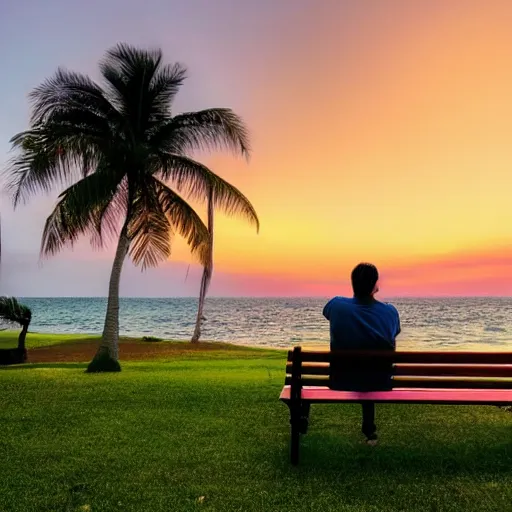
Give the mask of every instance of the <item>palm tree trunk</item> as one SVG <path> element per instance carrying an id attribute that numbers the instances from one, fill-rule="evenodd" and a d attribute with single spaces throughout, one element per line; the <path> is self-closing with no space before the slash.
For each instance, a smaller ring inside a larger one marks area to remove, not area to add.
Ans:
<path id="1" fill-rule="evenodd" d="M 105 321 L 100 345 L 93 359 L 87 368 L 87 372 L 105 372 L 120 371 L 121 369 L 118 359 L 119 325 L 119 290 L 120 280 L 123 264 L 129 249 L 130 241 L 127 232 L 127 224 L 126 222 L 121 231 L 113 264 L 111 274 L 109 285 L 109 291 Z"/>
<path id="2" fill-rule="evenodd" d="M 23 360 L 22 362 L 26 362 L 27 358 L 27 356 L 25 344 L 27 332 L 28 332 L 29 322 L 25 322 L 27 323 L 22 324 L 22 329 L 19 335 L 18 340 L 18 350 L 20 353 Z"/>
<path id="3" fill-rule="evenodd" d="M 213 233 L 214 215 L 213 190 L 210 188 L 208 195 L 208 225 L 207 225 L 210 236 L 209 252 L 207 265 L 204 266 L 200 289 L 198 310 L 195 328 L 191 341 L 193 343 L 198 342 L 201 335 L 201 326 L 203 319 L 203 311 L 205 298 L 213 273 Z"/>

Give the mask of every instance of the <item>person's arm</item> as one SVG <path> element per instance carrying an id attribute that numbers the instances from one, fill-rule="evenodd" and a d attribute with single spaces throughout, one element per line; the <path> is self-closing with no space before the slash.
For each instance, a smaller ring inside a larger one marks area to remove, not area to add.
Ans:
<path id="1" fill-rule="evenodd" d="M 389 303 L 386 304 L 390 307 L 390 308 L 392 312 L 392 317 L 395 317 L 390 320 L 390 326 L 393 333 L 394 331 L 394 337 L 398 336 L 400 334 L 401 330 L 401 326 L 400 319 L 398 311 L 395 306 Z"/>
<path id="2" fill-rule="evenodd" d="M 391 318 L 389 319 L 389 323 L 390 333 L 392 336 L 390 344 L 392 349 L 396 351 L 396 336 L 400 335 L 401 329 L 400 320 L 398 311 L 392 304 L 388 304 L 392 312 Z"/>
<path id="3" fill-rule="evenodd" d="M 395 307 L 396 316 L 395 331 L 395 336 L 393 339 L 393 350 L 396 350 L 396 336 L 398 336 L 399 335 L 401 331 L 400 318 L 398 312 Z"/>
<path id="4" fill-rule="evenodd" d="M 330 316 L 332 304 L 332 299 L 324 306 L 323 311 L 323 316 L 328 320 L 330 320 Z"/>

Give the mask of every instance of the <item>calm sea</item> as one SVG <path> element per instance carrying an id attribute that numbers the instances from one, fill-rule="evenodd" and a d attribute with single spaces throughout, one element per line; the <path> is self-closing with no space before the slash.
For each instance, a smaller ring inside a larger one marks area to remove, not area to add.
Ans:
<path id="1" fill-rule="evenodd" d="M 399 349 L 467 349 L 512 350 L 512 298 L 477 298 L 405 299 L 401 298 L 390 300 L 400 311 L 402 326 L 402 333 L 396 342 Z M 296 344 L 310 344 L 327 343 L 329 338 L 328 325 L 321 313 L 327 299 L 311 298 L 284 298 L 280 299 L 240 298 L 207 298 L 205 306 L 202 340 L 227 341 L 248 345 L 286 347 Z M 120 308 L 120 334 L 135 336 L 152 336 L 175 339 L 189 339 L 193 333 L 198 299 L 186 298 L 167 298 L 159 299 L 137 298 L 122 298 Z M 101 333 L 106 305 L 106 298 L 28 298 L 22 300 L 33 309 L 32 331 L 58 333 Z"/>

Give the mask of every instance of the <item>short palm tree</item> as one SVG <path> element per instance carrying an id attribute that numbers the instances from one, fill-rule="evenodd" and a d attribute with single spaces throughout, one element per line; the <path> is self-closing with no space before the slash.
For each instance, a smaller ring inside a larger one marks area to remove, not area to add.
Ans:
<path id="1" fill-rule="evenodd" d="M 15 136 L 11 141 L 18 153 L 8 169 L 15 206 L 37 190 L 49 191 L 59 184 L 68 184 L 45 224 L 41 248 L 42 255 L 52 255 L 67 245 L 72 246 L 81 235 L 89 234 L 93 243 L 99 248 L 112 239 L 118 240 L 110 279 L 105 323 L 99 348 L 87 371 L 118 371 L 119 305 L 119 287 L 122 265 L 127 255 L 143 269 L 168 259 L 171 251 L 170 241 L 174 233 L 184 236 L 193 252 L 203 264 L 207 263 L 209 236 L 207 228 L 192 208 L 168 183 L 196 198 L 205 200 L 205 190 L 214 181 L 222 191 L 218 205 L 233 214 L 244 208 L 230 185 L 192 157 L 195 150 L 227 149 L 248 156 L 249 147 L 247 130 L 239 117 L 229 109 L 217 108 L 174 115 L 171 110 L 172 103 L 185 78 L 186 69 L 179 64 L 163 65 L 161 50 L 148 51 L 121 44 L 109 50 L 100 65 L 104 85 L 99 85 L 86 76 L 61 69 L 31 93 L 33 108 L 30 129 Z"/>
<path id="2" fill-rule="evenodd" d="M 201 329 L 203 318 L 204 301 L 213 275 L 213 253 L 214 231 L 214 210 L 217 204 L 224 204 L 223 197 L 224 191 L 224 187 L 218 187 L 213 180 L 209 185 L 207 191 L 207 226 L 210 237 L 210 242 L 207 247 L 207 260 L 204 265 L 200 288 L 197 317 L 194 331 L 192 337 L 191 342 L 198 342 L 201 335 Z M 255 211 L 248 199 L 240 192 L 233 187 L 231 195 L 237 198 L 237 209 L 232 213 L 240 215 L 241 214 L 259 230 L 259 220 Z M 244 205 L 243 209 L 239 208 Z"/>
<path id="3" fill-rule="evenodd" d="M 26 337 L 31 320 L 32 314 L 30 308 L 20 303 L 13 297 L 0 297 L 0 320 L 12 324 L 16 324 L 20 325 L 22 329 L 19 335 L 17 351 L 20 356 L 19 362 L 23 362 L 26 361 L 26 349 L 25 345 Z"/>

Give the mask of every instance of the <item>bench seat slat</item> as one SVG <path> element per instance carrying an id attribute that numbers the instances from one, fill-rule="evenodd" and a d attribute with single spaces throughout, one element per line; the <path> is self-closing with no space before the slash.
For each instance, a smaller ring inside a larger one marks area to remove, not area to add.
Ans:
<path id="1" fill-rule="evenodd" d="M 334 403 L 338 402 L 357 403 L 368 401 L 382 403 L 414 403 L 466 405 L 512 405 L 512 390 L 498 389 L 435 389 L 405 389 L 399 388 L 389 391 L 356 392 L 352 391 L 338 391 L 323 387 L 310 388 L 306 387 L 302 389 L 302 399 L 314 403 Z M 290 398 L 290 386 L 284 386 L 279 399 L 287 402 Z"/>
<path id="2" fill-rule="evenodd" d="M 427 365 L 399 364 L 395 366 L 394 375 L 421 376 L 446 376 L 473 377 L 512 377 L 512 364 L 508 365 L 436 365 L 437 364 Z"/>
<path id="3" fill-rule="evenodd" d="M 512 389 L 512 379 L 486 378 L 431 377 L 418 378 L 418 377 L 399 376 L 392 379 L 393 387 L 416 388 L 449 388 L 464 389 L 468 388 L 479 389 L 485 388 L 506 389 Z M 328 376 L 303 376 L 300 380 L 302 386 L 328 386 L 329 380 Z M 285 385 L 291 385 L 292 380 L 290 376 L 286 376 Z"/>
<path id="4" fill-rule="evenodd" d="M 370 359 L 389 360 L 399 363 L 440 364 L 512 364 L 512 352 L 432 352 L 426 351 L 422 352 L 412 351 L 392 352 L 394 351 L 342 351 L 338 352 L 320 351 L 301 351 L 301 362 L 321 362 L 328 363 L 333 359 L 337 359 L 345 361 L 350 361 L 350 359 L 366 360 Z"/>
<path id="5" fill-rule="evenodd" d="M 450 364 L 432 364 L 428 365 L 412 364 L 396 364 L 394 371 L 394 375 L 421 376 L 451 376 L 474 377 L 512 377 L 512 364 L 506 365 L 490 365 L 478 364 L 474 365 L 462 364 L 458 365 Z M 323 363 L 307 363 L 302 365 L 301 370 L 302 375 L 329 375 L 330 371 L 330 365 Z M 291 362 L 286 365 L 286 373 L 291 375 Z"/>

